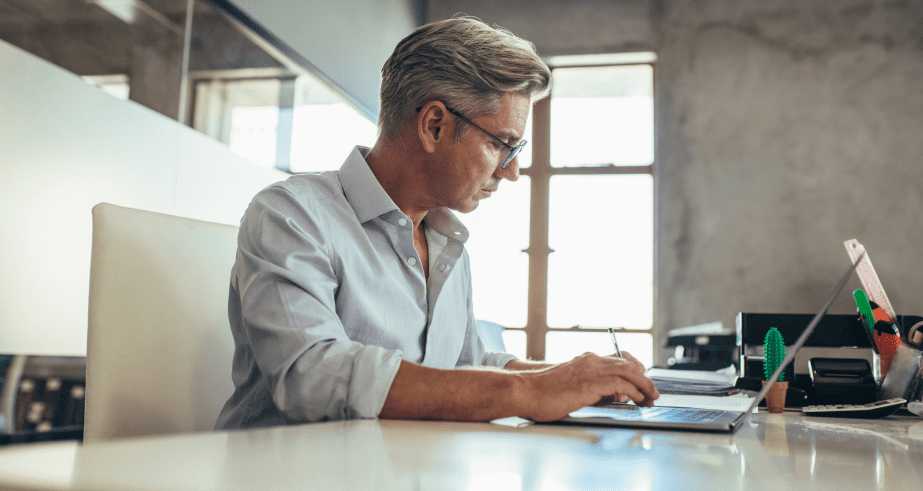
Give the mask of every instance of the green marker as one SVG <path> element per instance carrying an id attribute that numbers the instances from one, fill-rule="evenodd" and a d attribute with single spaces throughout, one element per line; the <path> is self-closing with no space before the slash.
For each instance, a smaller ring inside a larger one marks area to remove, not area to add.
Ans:
<path id="1" fill-rule="evenodd" d="M 853 295 L 857 305 L 858 310 L 870 331 L 874 331 L 875 319 L 872 309 L 865 292 L 861 289 L 855 290 Z"/>

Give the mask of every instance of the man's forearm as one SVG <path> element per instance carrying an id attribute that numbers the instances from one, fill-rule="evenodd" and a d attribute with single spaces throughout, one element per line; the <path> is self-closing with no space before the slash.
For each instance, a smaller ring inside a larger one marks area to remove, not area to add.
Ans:
<path id="1" fill-rule="evenodd" d="M 551 363 L 517 360 L 512 360 L 501 369 L 463 368 L 451 370 L 437 370 L 406 362 L 402 362 L 380 415 L 382 418 L 405 419 L 428 419 L 470 421 L 483 421 L 522 414 L 526 409 L 523 403 L 526 381 L 514 372 L 521 371 L 533 372 L 555 366 Z"/>
<path id="2" fill-rule="evenodd" d="M 587 353 L 567 362 L 543 367 L 541 363 L 527 362 L 511 362 L 503 369 L 436 369 L 402 361 L 393 381 L 379 416 L 383 418 L 406 419 L 428 419 L 466 421 L 484 421 L 511 416 L 518 416 L 541 421 L 556 420 L 581 407 L 607 400 L 628 398 L 640 405 L 651 405 L 659 395 L 653 384 L 643 373 L 643 366 L 633 360 L 609 358 Z"/>
<path id="3" fill-rule="evenodd" d="M 508 370 L 529 371 L 541 370 L 555 366 L 551 363 L 515 359 L 507 363 L 504 368 Z"/>
<path id="4" fill-rule="evenodd" d="M 406 419 L 426 419 L 468 421 L 485 421 L 520 414 L 524 412 L 525 383 L 521 376 L 508 370 L 496 369 L 466 369 L 440 370 L 402 361 L 380 414 L 381 418 Z"/>

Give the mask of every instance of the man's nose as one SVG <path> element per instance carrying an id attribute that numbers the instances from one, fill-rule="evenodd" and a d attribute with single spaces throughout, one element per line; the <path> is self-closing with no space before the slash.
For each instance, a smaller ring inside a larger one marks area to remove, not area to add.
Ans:
<path id="1" fill-rule="evenodd" d="M 517 181 L 519 177 L 519 173 L 518 156 L 511 160 L 508 166 L 504 169 L 499 166 L 498 165 L 496 175 L 500 178 L 506 179 L 510 181 Z"/>

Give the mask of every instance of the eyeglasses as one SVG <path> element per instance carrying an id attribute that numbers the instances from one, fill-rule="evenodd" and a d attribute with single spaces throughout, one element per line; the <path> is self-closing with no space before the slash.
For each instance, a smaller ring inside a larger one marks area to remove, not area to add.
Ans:
<path id="1" fill-rule="evenodd" d="M 527 140 L 522 140 L 512 147 L 496 136 L 477 125 L 457 111 L 449 107 L 445 107 L 448 111 L 466 122 L 502 145 L 508 150 L 508 152 L 500 164 L 501 169 L 506 169 L 514 158 L 518 155 L 527 143 Z"/>
<path id="2" fill-rule="evenodd" d="M 502 145 L 508 150 L 508 152 L 502 161 L 500 167 L 502 169 L 506 169 L 522 150 L 527 143 L 527 140 L 521 140 L 516 145 L 510 146 L 498 137 L 477 125 L 469 119 L 457 111 L 447 106 L 446 109 L 451 113 L 477 129 Z M 421 107 L 417 108 L 418 113 L 422 108 Z"/>

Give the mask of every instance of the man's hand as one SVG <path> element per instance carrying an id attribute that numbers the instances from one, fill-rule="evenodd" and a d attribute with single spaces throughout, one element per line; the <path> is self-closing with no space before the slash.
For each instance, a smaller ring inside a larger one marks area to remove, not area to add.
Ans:
<path id="1" fill-rule="evenodd" d="M 628 403 L 631 399 L 628 395 L 613 394 L 600 400 L 595 406 L 603 406 L 611 404 L 614 402 Z M 627 351 L 621 351 L 621 357 L 632 363 L 635 367 L 643 373 L 645 372 L 645 368 L 643 364 Z M 619 358 L 618 354 L 606 355 L 612 358 Z"/>
<path id="2" fill-rule="evenodd" d="M 642 375 L 645 372 L 645 368 L 643 364 L 627 351 L 622 351 L 621 353 L 623 358 L 632 363 L 637 369 L 641 371 Z M 607 356 L 614 358 L 618 358 L 615 354 Z"/>
<path id="3" fill-rule="evenodd" d="M 521 416 L 538 421 L 551 421 L 556 420 L 581 407 L 610 402 L 616 398 L 626 401 L 630 400 L 641 406 L 653 406 L 653 401 L 660 396 L 652 381 L 645 376 L 643 365 L 631 355 L 623 352 L 624 358 L 605 357 L 589 353 L 579 356 L 570 361 L 538 371 L 522 373 L 525 388 L 522 395 L 525 411 Z"/>
<path id="4" fill-rule="evenodd" d="M 641 406 L 650 406 L 659 395 L 651 380 L 644 376 L 644 366 L 629 354 L 623 352 L 624 359 L 587 353 L 565 363 L 552 365 L 542 363 L 515 361 L 508 364 L 506 369 L 436 369 L 402 361 L 379 415 L 381 418 L 485 421 L 508 416 L 519 416 L 537 421 L 551 421 L 559 419 L 571 412 L 585 406 L 612 402 L 615 398 L 633 401 Z"/>

